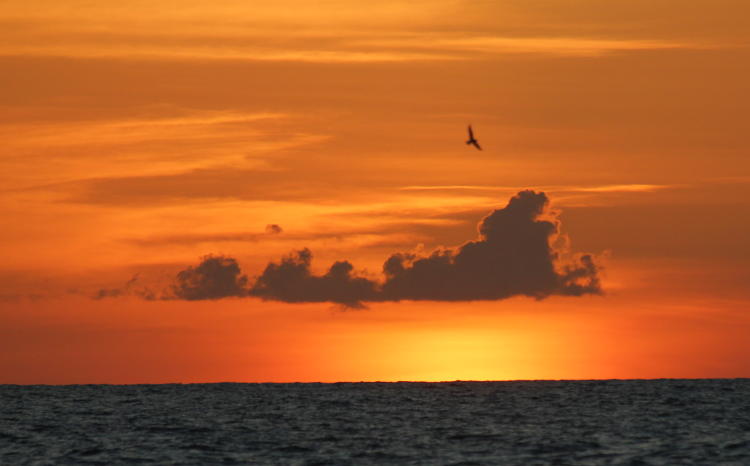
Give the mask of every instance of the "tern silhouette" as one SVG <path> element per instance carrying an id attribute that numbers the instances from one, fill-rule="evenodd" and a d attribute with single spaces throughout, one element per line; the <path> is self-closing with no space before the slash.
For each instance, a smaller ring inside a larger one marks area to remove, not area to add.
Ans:
<path id="1" fill-rule="evenodd" d="M 478 150 L 482 150 L 482 149 L 478 142 L 474 137 L 473 131 L 471 125 L 469 125 L 468 128 L 468 132 L 469 138 L 466 142 L 467 145 L 471 145 L 475 146 Z"/>

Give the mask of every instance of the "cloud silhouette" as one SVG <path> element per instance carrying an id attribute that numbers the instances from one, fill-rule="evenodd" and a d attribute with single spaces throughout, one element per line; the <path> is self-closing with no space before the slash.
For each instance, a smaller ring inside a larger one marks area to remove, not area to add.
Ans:
<path id="1" fill-rule="evenodd" d="M 544 193 L 527 190 L 520 192 L 511 199 L 506 207 L 493 211 L 481 221 L 478 228 L 479 238 L 452 249 L 440 249 L 423 258 L 411 253 L 395 253 L 384 262 L 383 271 L 385 279 L 381 284 L 355 275 L 351 264 L 347 261 L 334 263 L 325 275 L 315 276 L 310 272 L 311 252 L 305 249 L 267 266 L 250 291 L 251 295 L 288 302 L 332 302 L 354 307 L 361 307 L 363 302 L 413 300 L 455 301 L 496 300 L 522 295 L 541 299 L 554 294 L 573 296 L 601 293 L 598 268 L 591 255 L 586 255 L 564 262 L 551 244 L 559 232 L 559 219 L 547 209 L 549 201 Z"/>
<path id="2" fill-rule="evenodd" d="M 452 301 L 463 300 L 494 300 L 520 295 L 542 298 L 553 294 L 578 295 L 601 292 L 596 266 L 589 254 L 567 264 L 559 264 L 559 254 L 550 244 L 559 231 L 559 221 L 547 211 L 548 199 L 546 194 L 525 190 L 513 197 L 505 208 L 494 210 L 479 223 L 479 238 L 454 249 L 437 250 L 428 257 L 419 257 L 409 254 L 393 254 L 384 264 L 385 281 L 381 294 L 385 300 L 399 300 L 403 299 Z"/>
<path id="3" fill-rule="evenodd" d="M 155 293 L 149 288 L 145 286 L 137 287 L 137 284 L 140 280 L 140 273 L 136 273 L 131 279 L 126 282 L 123 286 L 115 288 L 100 288 L 93 297 L 94 299 L 99 300 L 107 298 L 113 298 L 125 296 L 136 296 L 148 300 L 153 300 L 157 299 Z"/>
<path id="4" fill-rule="evenodd" d="M 267 224 L 265 230 L 266 234 L 279 234 L 283 232 L 283 230 L 279 225 L 275 224 Z"/>
<path id="5" fill-rule="evenodd" d="M 177 274 L 175 282 L 171 288 L 171 293 L 175 299 L 194 300 L 209 300 L 230 297 L 238 297 L 247 296 L 247 276 L 241 274 L 240 268 L 236 260 L 230 257 L 209 255 L 204 257 L 201 263 L 195 267 L 189 267 Z"/>
<path id="6" fill-rule="evenodd" d="M 310 270 L 312 255 L 309 249 L 303 249 L 284 258 L 278 263 L 269 263 L 264 271 L 250 290 L 251 295 L 263 298 L 291 302 L 334 302 L 348 307 L 359 308 L 363 307 L 362 301 L 373 301 L 377 299 L 376 283 L 365 278 L 352 275 L 353 267 L 348 261 L 337 261 L 330 268 L 326 274 L 319 276 L 313 275 Z"/>
<path id="7" fill-rule="evenodd" d="M 496 209 L 481 220 L 478 226 L 478 238 L 455 248 L 441 248 L 425 256 L 402 252 L 393 254 L 383 263 L 383 281 L 376 281 L 355 272 L 351 262 L 338 260 L 321 276 L 311 272 L 312 252 L 307 248 L 294 252 L 277 262 L 271 262 L 251 285 L 234 258 L 222 256 L 206 256 L 199 265 L 185 269 L 177 274 L 175 281 L 161 299 L 200 300 L 250 296 L 293 303 L 312 302 L 330 302 L 353 308 L 363 308 L 366 302 L 413 300 L 455 301 L 497 300 L 519 295 L 542 299 L 551 295 L 580 296 L 587 294 L 600 294 L 599 266 L 590 254 L 569 258 L 553 246 L 560 232 L 560 222 L 556 214 L 548 209 L 549 200 L 543 192 L 525 190 L 516 194 L 504 208 Z M 121 290 L 100 290 L 98 298 L 118 296 L 130 288 L 135 278 Z M 269 225 L 268 232 L 276 230 L 277 225 Z"/>

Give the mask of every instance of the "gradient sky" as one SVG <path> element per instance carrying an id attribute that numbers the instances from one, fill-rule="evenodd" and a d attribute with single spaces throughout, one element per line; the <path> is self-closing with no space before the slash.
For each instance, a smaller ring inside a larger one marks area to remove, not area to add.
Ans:
<path id="1" fill-rule="evenodd" d="M 241 381 L 478 380 L 750 376 L 750 150 L 750 4 L 744 0 L 548 0 L 385 0 L 365 7 L 353 0 L 255 2 L 224 0 L 90 2 L 82 0 L 0 0 L 0 218 L 0 383 L 141 383 Z M 313 252 L 312 271 L 322 275 L 334 261 L 350 260 L 359 275 L 379 280 L 384 260 L 397 251 L 427 254 L 439 247 L 454 248 L 477 237 L 477 223 L 524 188 L 545 192 L 562 227 L 555 246 L 565 257 L 589 252 L 600 267 L 602 295 L 441 302 L 408 300 L 368 303 L 366 309 L 343 308 L 335 303 L 288 303 L 243 296 L 214 300 L 142 299 L 146 288 L 162 298 L 179 273 L 210 254 L 234 258 L 252 283 L 270 263 L 305 247 Z M 472 123 L 484 151 L 465 146 L 466 124 Z"/>

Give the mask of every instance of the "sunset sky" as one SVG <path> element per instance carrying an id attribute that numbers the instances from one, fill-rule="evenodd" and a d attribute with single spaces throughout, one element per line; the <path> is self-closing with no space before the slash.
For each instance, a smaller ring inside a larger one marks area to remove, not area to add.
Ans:
<path id="1" fill-rule="evenodd" d="M 81 0 L 0 0 L 0 245 L 0 383 L 99 383 L 356 381 L 750 377 L 750 3 L 745 0 L 490 0 L 276 1 L 216 0 L 94 2 Z M 465 145 L 467 124 L 472 124 L 483 151 Z"/>

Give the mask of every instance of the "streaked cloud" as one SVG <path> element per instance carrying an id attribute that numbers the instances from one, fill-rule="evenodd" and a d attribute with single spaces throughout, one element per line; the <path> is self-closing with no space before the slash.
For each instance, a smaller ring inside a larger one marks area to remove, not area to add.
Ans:
<path id="1" fill-rule="evenodd" d="M 197 232 L 177 234 L 166 234 L 132 238 L 123 238 L 122 242 L 144 247 L 186 246 L 193 247 L 198 244 L 234 242 L 232 243 L 280 242 L 321 241 L 354 242 L 361 246 L 377 244 L 388 238 L 392 241 L 398 240 L 402 244 L 409 241 L 419 241 L 426 237 L 425 232 L 435 232 L 455 225 L 459 221 L 449 218 L 414 218 L 392 219 L 385 216 L 378 215 L 376 225 L 348 228 L 338 227 L 329 231 L 310 231 L 310 229 L 294 232 L 268 230 L 262 233 L 250 232 L 209 232 L 203 233 Z M 360 217 L 350 216 L 347 218 L 359 221 Z M 344 221 L 340 217 L 337 223 Z"/>
<path id="2" fill-rule="evenodd" d="M 409 191 L 434 191 L 451 190 L 482 191 L 511 191 L 517 189 L 513 187 L 484 186 L 474 185 L 437 185 L 431 186 L 416 185 L 412 186 L 405 186 L 398 189 Z"/>
<path id="3" fill-rule="evenodd" d="M 626 184 L 622 185 L 611 185 L 587 187 L 570 188 L 571 191 L 594 192 L 650 192 L 667 189 L 675 187 L 675 185 L 664 185 L 642 184 Z"/>
<path id="4" fill-rule="evenodd" d="M 12 19 L 26 19 L 48 21 L 59 21 L 106 26 L 127 26 L 134 22 L 152 27 L 163 26 L 169 28 L 191 24 L 200 28 L 220 22 L 237 27 L 249 27 L 276 23 L 287 27 L 296 26 L 303 28 L 313 25 L 350 24 L 371 24 L 381 21 L 396 21 L 411 18 L 413 23 L 434 22 L 437 16 L 451 13 L 458 6 L 456 0 L 413 0 L 409 2 L 398 0 L 383 0 L 363 10 L 361 3 L 349 0 L 323 0 L 312 3 L 306 0 L 282 0 L 275 2 L 249 2 L 241 0 L 225 0 L 218 2 L 203 0 L 182 0 L 178 7 L 171 3 L 142 0 L 130 0 L 125 4 L 116 4 L 109 2 L 91 2 L 84 0 L 37 0 L 32 4 L 19 0 L 9 0 L 5 2 L 5 17 Z"/>
<path id="5" fill-rule="evenodd" d="M 46 57 L 50 56 L 76 58 L 98 58 L 102 59 L 113 58 L 140 60 L 213 61 L 262 61 L 285 62 L 334 63 L 370 63 L 449 60 L 458 60 L 467 58 L 455 55 L 425 52 L 413 52 L 383 49 L 349 49 L 345 47 L 333 49 L 304 49 L 284 48 L 280 44 L 277 49 L 268 48 L 269 40 L 261 37 L 256 45 L 237 47 L 230 44 L 224 47 L 192 46 L 187 45 L 170 47 L 154 45 L 135 46 L 128 44 L 117 46 L 99 45 L 95 46 L 46 44 L 42 45 L 27 45 L 7 47 L 0 46 L 0 55 L 17 55 Z"/>
<path id="6" fill-rule="evenodd" d="M 275 137 L 279 127 L 293 116 L 279 112 L 265 112 L 249 113 L 225 111 L 193 111 L 175 115 L 131 118 L 39 122 L 22 124 L 10 123 L 0 126 L 0 134 L 9 153 L 0 163 L 0 168 L 13 178 L 5 180 L 4 189 L 24 189 L 38 187 L 59 190 L 66 183 L 89 183 L 96 179 L 109 177 L 124 178 L 131 176 L 144 177 L 188 172 L 206 167 L 221 165 L 242 169 L 273 170 L 264 159 L 266 155 L 321 142 L 330 139 L 329 135 L 285 130 L 283 138 Z M 50 158 L 50 152 L 62 155 Z"/>
<path id="7" fill-rule="evenodd" d="M 411 37 L 404 37 L 397 39 L 386 39 L 358 42 L 366 45 L 392 48 L 415 49 L 427 49 L 444 53 L 473 52 L 484 54 L 540 54 L 566 56 L 598 56 L 619 51 L 629 51 L 663 49 L 696 48 L 703 48 L 707 46 L 686 42 L 655 40 L 625 39 L 618 40 L 574 37 L 507 37 L 491 36 L 469 37 L 447 37 L 418 35 Z"/>
<path id="8" fill-rule="evenodd" d="M 648 37 L 648 31 L 619 31 L 620 38 L 608 30 L 579 29 L 551 24 L 538 28 L 533 36 L 528 30 L 518 30 L 502 20 L 461 28 L 448 19 L 467 10 L 476 13 L 487 8 L 460 6 L 454 2 L 399 4 L 364 12 L 352 2 L 340 1 L 313 8 L 301 25 L 299 10 L 308 10 L 309 6 L 293 2 L 294 7 L 265 9 L 238 5 L 227 9 L 220 7 L 186 9 L 176 12 L 168 9 L 144 7 L 141 15 L 110 8 L 92 8 L 90 14 L 79 16 L 81 11 L 51 8 L 47 14 L 8 15 L 0 25 L 4 26 L 6 40 L 0 46 L 0 55 L 49 56 L 91 58 L 118 58 L 144 60 L 215 61 L 263 61 L 329 63 L 369 63 L 481 59 L 522 54 L 585 57 L 601 56 L 615 52 L 648 50 L 701 49 L 743 46 L 742 42 L 702 39 Z M 501 4 L 494 13 L 504 10 Z"/>
<path id="9" fill-rule="evenodd" d="M 525 54 L 594 57 L 620 51 L 715 48 L 720 45 L 660 40 L 582 38 L 578 37 L 502 37 L 496 36 L 464 37 L 439 33 L 405 35 L 373 32 L 371 36 L 358 32 L 343 31 L 335 38 L 291 31 L 282 37 L 272 33 L 265 35 L 252 34 L 236 36 L 212 36 L 201 38 L 179 35 L 171 36 L 118 36 L 116 40 L 99 40 L 96 34 L 87 34 L 78 40 L 76 33 L 48 41 L 40 39 L 25 41 L 19 37 L 18 43 L 8 42 L 0 47 L 0 55 L 54 56 L 92 58 L 110 58 L 186 60 L 279 61 L 322 63 L 356 63 L 485 59 L 495 56 Z"/>
<path id="10" fill-rule="evenodd" d="M 617 184 L 615 185 L 589 186 L 554 186 L 554 185 L 539 187 L 547 191 L 564 192 L 593 192 L 597 193 L 638 192 L 650 192 L 677 187 L 675 185 L 635 184 Z M 409 191 L 499 191 L 503 192 L 512 191 L 519 189 L 518 187 L 496 186 L 468 185 L 441 185 L 425 186 L 415 185 L 413 186 L 405 186 L 398 189 Z"/>
<path id="11" fill-rule="evenodd" d="M 133 118 L 111 120 L 59 122 L 31 125 L 0 125 L 0 137 L 13 147 L 55 146 L 115 144 L 124 145 L 154 140 L 195 139 L 216 139 L 217 132 L 237 134 L 249 134 L 246 124 L 266 120 L 289 118 L 287 114 L 270 112 L 266 113 L 243 114 L 234 112 L 217 112 L 205 111 L 187 115 L 171 117 Z"/>

